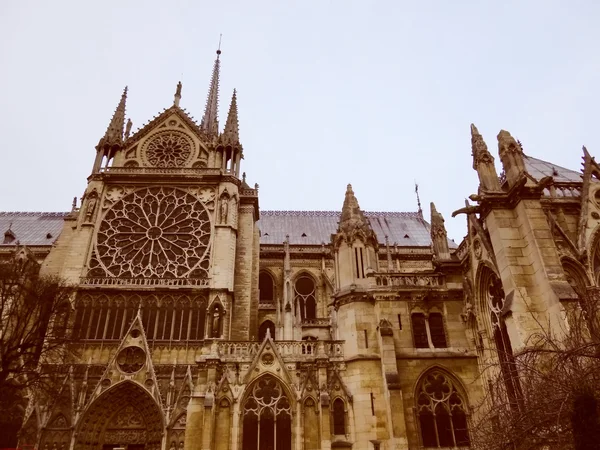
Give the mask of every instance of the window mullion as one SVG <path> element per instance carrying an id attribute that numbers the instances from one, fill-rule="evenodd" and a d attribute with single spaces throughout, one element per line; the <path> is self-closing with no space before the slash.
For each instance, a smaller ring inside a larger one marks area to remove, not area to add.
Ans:
<path id="1" fill-rule="evenodd" d="M 430 328 L 429 323 L 429 318 L 427 315 L 425 318 L 425 324 L 429 348 L 434 348 L 433 342 L 432 341 Z"/>

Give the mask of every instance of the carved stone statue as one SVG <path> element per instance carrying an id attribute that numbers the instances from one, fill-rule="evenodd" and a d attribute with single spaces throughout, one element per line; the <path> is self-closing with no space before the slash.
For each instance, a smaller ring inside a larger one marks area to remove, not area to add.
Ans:
<path id="1" fill-rule="evenodd" d="M 221 333 L 220 334 L 221 322 L 221 315 L 220 310 L 219 308 L 215 308 L 213 313 L 212 326 L 212 337 L 215 338 L 219 338 Z"/>
<path id="2" fill-rule="evenodd" d="M 228 210 L 229 212 L 228 198 L 224 196 L 225 197 L 221 197 L 220 206 L 220 224 L 227 224 L 228 222 Z"/>
<path id="3" fill-rule="evenodd" d="M 95 196 L 91 196 L 88 201 L 86 209 L 86 221 L 91 221 L 96 207 L 97 201 L 97 200 Z"/>

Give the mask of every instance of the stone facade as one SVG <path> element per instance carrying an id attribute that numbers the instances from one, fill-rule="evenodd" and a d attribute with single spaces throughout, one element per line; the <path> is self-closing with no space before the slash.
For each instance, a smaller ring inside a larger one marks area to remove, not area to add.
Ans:
<path id="1" fill-rule="evenodd" d="M 205 113 L 199 125 L 179 105 L 182 87 L 178 84 L 173 105 L 134 133 L 125 118 L 126 90 L 96 151 L 96 157 L 81 204 L 65 214 L 0 213 L 0 227 L 9 222 L 0 251 L 7 253 L 18 244 L 30 246 L 46 274 L 59 275 L 78 287 L 72 307 L 74 361 L 61 399 L 52 403 L 30 402 L 20 443 L 46 449 L 106 450 L 121 446 L 131 450 L 262 449 L 400 449 L 469 447 L 469 421 L 485 393 L 479 370 L 500 345 L 507 355 L 522 350 L 542 322 L 564 330 L 565 310 L 597 283 L 600 168 L 585 151 L 583 175 L 525 155 L 519 143 L 503 130 L 497 137 L 504 174 L 498 178 L 490 152 L 476 128 L 472 126 L 473 165 L 480 178 L 479 190 L 461 211 L 468 217 L 468 234 L 459 247 L 447 239 L 443 218 L 431 204 L 431 226 L 419 213 L 363 212 L 349 184 L 341 212 L 260 211 L 258 186 L 250 187 L 240 169 L 243 150 L 239 138 L 235 92 L 223 132 L 217 123 L 219 55 L 214 67 Z"/>

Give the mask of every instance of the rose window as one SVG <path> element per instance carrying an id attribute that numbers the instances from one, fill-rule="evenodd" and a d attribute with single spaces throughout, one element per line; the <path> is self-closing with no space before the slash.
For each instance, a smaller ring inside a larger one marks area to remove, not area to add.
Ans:
<path id="1" fill-rule="evenodd" d="M 151 165 L 157 167 L 180 167 L 185 165 L 189 158 L 192 152 L 192 145 L 189 140 L 184 134 L 177 132 L 165 132 L 158 135 L 151 139 L 146 148 L 146 158 Z"/>
<path id="2" fill-rule="evenodd" d="M 105 215 L 98 230 L 96 246 L 97 263 L 105 270 L 106 276 L 128 278 L 205 278 L 208 273 L 211 225 L 208 213 L 203 203 L 190 194 L 180 189 L 165 187 L 155 187 L 137 190 L 117 201 Z"/>

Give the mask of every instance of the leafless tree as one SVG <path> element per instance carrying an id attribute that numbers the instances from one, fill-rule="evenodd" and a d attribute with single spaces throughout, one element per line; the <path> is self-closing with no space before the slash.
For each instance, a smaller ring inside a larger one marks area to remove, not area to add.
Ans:
<path id="1" fill-rule="evenodd" d="M 58 278 L 39 276 L 39 266 L 32 258 L 28 258 L 25 250 L 0 263 L 0 447 L 15 447 L 16 432 L 20 428 L 27 399 L 36 392 L 44 392 L 50 395 L 64 378 L 66 369 L 67 349 L 66 342 L 69 335 L 68 325 L 69 321 L 71 288 Z"/>
<path id="2" fill-rule="evenodd" d="M 483 375 L 487 389 L 487 396 L 475 411 L 472 430 L 473 448 L 491 450 L 585 450 L 600 449 L 600 332 L 599 321 L 600 296 L 597 288 L 590 288 L 585 292 L 578 293 L 580 301 L 565 305 L 566 313 L 565 325 L 554 329 L 547 324 L 538 322 L 539 333 L 533 336 L 522 351 L 513 355 L 498 356 L 486 366 Z"/>

